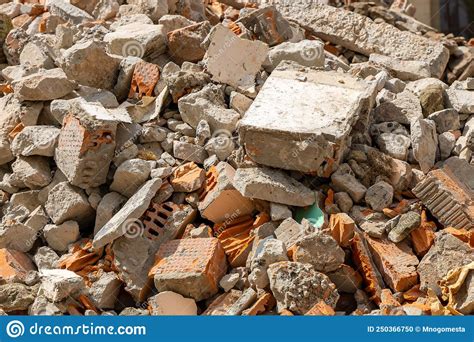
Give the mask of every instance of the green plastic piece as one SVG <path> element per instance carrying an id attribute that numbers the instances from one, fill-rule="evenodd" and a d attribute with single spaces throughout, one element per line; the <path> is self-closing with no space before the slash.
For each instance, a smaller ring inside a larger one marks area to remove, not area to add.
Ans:
<path id="1" fill-rule="evenodd" d="M 318 204 L 313 204 L 313 205 L 306 207 L 297 209 L 295 215 L 295 220 L 299 223 L 301 223 L 304 218 L 308 220 L 311 224 L 317 228 L 319 228 L 323 226 L 324 222 L 324 214 L 322 210 L 316 205 Z"/>

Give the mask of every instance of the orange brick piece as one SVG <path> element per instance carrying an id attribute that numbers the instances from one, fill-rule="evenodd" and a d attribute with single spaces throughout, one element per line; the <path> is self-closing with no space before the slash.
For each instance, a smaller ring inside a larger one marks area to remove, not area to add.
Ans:
<path id="1" fill-rule="evenodd" d="M 0 251 L 0 283 L 11 281 L 20 281 L 24 279 L 26 275 L 29 271 L 35 270 L 33 263 L 27 255 L 21 252 L 14 250 L 3 248 Z"/>
<path id="2" fill-rule="evenodd" d="M 325 303 L 324 301 L 321 301 L 317 303 L 304 315 L 311 316 L 334 316 L 335 312 L 333 308 Z"/>
<path id="3" fill-rule="evenodd" d="M 347 247 L 350 245 L 350 241 L 354 235 L 355 222 L 347 214 L 343 213 L 337 213 L 339 214 L 334 214 L 330 216 L 330 223 L 329 225 L 331 232 L 332 237 L 337 241 L 339 245 L 343 247 Z"/>
<path id="4" fill-rule="evenodd" d="M 205 186 L 200 198 L 199 208 L 201 216 L 217 224 L 251 214 L 254 210 L 254 205 L 251 200 L 242 196 L 239 191 L 234 188 L 233 181 L 235 173 L 235 169 L 230 165 L 224 162 L 220 162 L 216 167 L 212 167 L 208 172 Z"/>
<path id="5" fill-rule="evenodd" d="M 367 242 L 361 232 L 356 231 L 351 245 L 353 260 L 364 279 L 364 283 L 366 286 L 366 292 L 370 294 L 375 303 L 379 304 L 381 301 L 381 292 L 385 285 L 381 276 L 376 266 L 371 257 L 367 244 Z"/>
<path id="6" fill-rule="evenodd" d="M 136 64 L 134 70 L 130 90 L 129 94 L 129 98 L 137 97 L 140 99 L 144 96 L 153 96 L 153 92 L 156 85 L 160 77 L 160 74 L 158 65 L 141 61 Z"/>
<path id="7" fill-rule="evenodd" d="M 226 274 L 227 268 L 227 263 L 224 251 L 217 238 L 198 238 L 196 239 L 190 239 L 174 240 L 164 244 L 160 248 L 156 256 L 155 264 L 149 272 L 149 276 L 154 278 L 155 286 L 159 292 L 166 291 L 171 291 L 179 293 L 184 296 L 189 298 L 193 298 L 197 301 L 203 300 L 215 295 L 218 291 L 218 284 L 221 278 Z"/>
<path id="8" fill-rule="evenodd" d="M 468 243 L 473 249 L 474 247 L 474 231 L 468 231 L 465 229 L 458 229 L 451 227 L 449 227 L 444 230 L 447 232 L 464 242 Z"/>
<path id="9" fill-rule="evenodd" d="M 470 230 L 474 228 L 474 201 L 472 201 L 474 193 L 469 182 L 472 178 L 474 167 L 464 160 L 457 158 L 450 158 L 444 164 L 442 169 L 438 169 L 430 172 L 412 191 L 423 203 L 438 220 L 442 224 L 447 227 L 449 226 L 460 229 Z"/>
<path id="10" fill-rule="evenodd" d="M 405 291 L 411 288 L 418 283 L 418 275 L 416 271 L 416 268 L 419 262 L 417 257 L 413 253 L 410 247 L 404 243 L 400 243 L 396 244 L 384 238 L 382 239 L 375 239 L 365 235 L 366 239 L 374 260 L 385 281 L 394 292 Z"/>

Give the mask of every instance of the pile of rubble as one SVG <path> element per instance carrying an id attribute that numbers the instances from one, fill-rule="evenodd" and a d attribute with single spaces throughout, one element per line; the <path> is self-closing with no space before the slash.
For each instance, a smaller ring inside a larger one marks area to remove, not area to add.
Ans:
<path id="1" fill-rule="evenodd" d="M 442 34 L 412 18 L 414 7 L 406 1 L 354 2 L 344 8 L 330 5 L 328 1 L 270 0 L 249 3 L 238 0 L 0 0 L 2 55 L 0 113 L 0 202 L 3 208 L 0 229 L 0 312 L 6 314 L 57 315 L 342 315 L 449 315 L 474 313 L 474 41 Z"/>

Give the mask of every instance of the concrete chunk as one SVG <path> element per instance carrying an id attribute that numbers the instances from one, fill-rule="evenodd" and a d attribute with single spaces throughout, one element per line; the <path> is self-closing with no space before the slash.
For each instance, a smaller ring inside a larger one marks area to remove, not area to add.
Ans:
<path id="1" fill-rule="evenodd" d="M 12 86 L 16 95 L 23 100 L 34 101 L 45 101 L 57 99 L 65 96 L 73 91 L 75 87 L 74 83 L 68 80 L 67 76 L 61 68 L 55 68 L 57 69 L 43 70 L 36 73 L 19 79 L 12 82 Z"/>
<path id="2" fill-rule="evenodd" d="M 311 265 L 297 262 L 288 262 L 284 261 L 271 264 L 268 270 L 268 275 L 270 279 L 270 287 L 278 303 L 280 309 L 286 308 L 298 314 L 304 314 L 318 302 L 322 300 L 327 304 L 334 308 L 339 297 L 335 286 L 326 275 L 316 271 Z"/>
<path id="3" fill-rule="evenodd" d="M 93 243 L 94 248 L 98 248 L 102 247 L 127 233 L 127 227 L 137 221 L 140 216 L 148 209 L 151 199 L 155 196 L 162 183 L 162 179 L 156 178 L 146 182 L 127 202 L 120 211 L 111 218 L 101 229 L 95 236 Z"/>
<path id="4" fill-rule="evenodd" d="M 433 77 L 441 78 L 449 58 L 449 51 L 441 43 L 414 34 L 408 31 L 401 31 L 393 26 L 382 21 L 375 22 L 371 19 L 362 15 L 316 2 L 276 0 L 265 0 L 261 3 L 269 3 L 274 5 L 284 16 L 297 22 L 321 38 L 367 56 L 376 53 L 407 61 L 420 61 L 428 63 Z"/>
<path id="5" fill-rule="evenodd" d="M 56 269 L 52 270 L 42 270 L 40 274 L 43 292 L 46 298 L 54 302 L 59 302 L 71 296 L 73 296 L 81 292 L 85 286 L 83 278 L 72 271 L 60 269 Z"/>
<path id="6" fill-rule="evenodd" d="M 54 187 L 49 193 L 45 208 L 48 214 L 56 225 L 59 225 L 67 221 L 77 221 L 82 227 L 94 221 L 94 211 L 90 205 L 84 191 L 65 182 L 61 182 Z"/>
<path id="7" fill-rule="evenodd" d="M 434 244 L 423 258 L 420 263 L 417 270 L 420 276 L 420 289 L 425 292 L 429 287 L 439 295 L 441 294 L 441 290 L 438 284 L 438 281 L 446 276 L 450 270 L 466 265 L 474 261 L 474 251 L 469 245 L 450 234 L 446 232 L 441 232 L 437 234 Z"/>
<path id="8" fill-rule="evenodd" d="M 208 70 L 213 77 L 213 80 L 230 85 L 236 88 L 248 89 L 254 87 L 256 75 L 265 59 L 268 51 L 268 45 L 260 41 L 253 41 L 240 38 L 229 29 L 221 25 L 217 25 L 211 32 L 208 38 L 211 42 L 204 58 Z"/>
<path id="9" fill-rule="evenodd" d="M 349 135 L 366 102 L 375 95 L 375 89 L 366 83 L 347 74 L 330 71 L 317 71 L 286 62 L 282 62 L 266 81 L 260 92 L 240 123 L 240 140 L 244 145 L 249 156 L 257 163 L 273 167 L 304 172 L 316 172 L 321 177 L 334 171 L 342 158 L 342 154 L 348 144 Z"/>
<path id="10" fill-rule="evenodd" d="M 299 182 L 278 170 L 261 167 L 255 167 L 251 168 L 242 168 L 237 170 L 234 179 L 234 186 L 244 197 L 260 199 L 282 204 L 297 206 L 309 206 L 315 202 L 315 195 L 311 190 Z"/>

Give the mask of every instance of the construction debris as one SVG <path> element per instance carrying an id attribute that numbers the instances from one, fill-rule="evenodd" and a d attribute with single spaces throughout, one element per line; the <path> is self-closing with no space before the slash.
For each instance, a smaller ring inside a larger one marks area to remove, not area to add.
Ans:
<path id="1" fill-rule="evenodd" d="M 413 4 L 350 1 L 342 8 L 339 1 L 312 2 L 269 0 L 251 2 L 222 0 L 164 1 L 49 1 L 2 1 L 0 15 L 7 19 L 0 36 L 4 44 L 0 57 L 0 313 L 40 315 L 401 315 L 474 314 L 474 49 L 464 38 L 444 35 L 413 18 Z"/>

